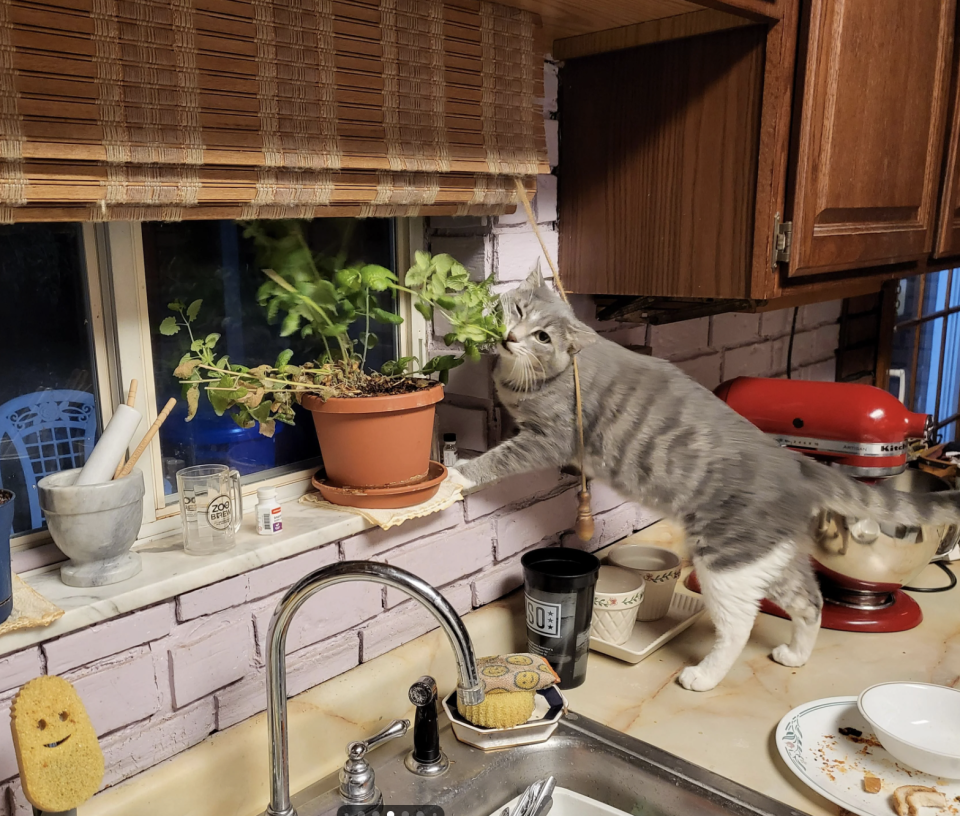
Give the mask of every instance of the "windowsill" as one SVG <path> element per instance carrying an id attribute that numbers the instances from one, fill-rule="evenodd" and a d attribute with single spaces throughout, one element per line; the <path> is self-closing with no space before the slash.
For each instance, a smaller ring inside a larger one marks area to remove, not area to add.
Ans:
<path id="1" fill-rule="evenodd" d="M 257 568 L 325 545 L 370 529 L 373 525 L 359 515 L 327 510 L 292 499 L 283 504 L 284 531 L 275 538 L 257 535 L 253 513 L 246 514 L 234 548 L 224 553 L 199 557 L 185 554 L 182 548 L 182 537 L 178 534 L 139 544 L 133 548 L 142 555 L 143 569 L 138 575 L 119 583 L 101 587 L 71 588 L 60 581 L 58 564 L 25 573 L 20 576 L 26 583 L 64 611 L 64 615 L 49 626 L 12 632 L 0 637 L 0 657 L 7 654 L 175 597 Z"/>

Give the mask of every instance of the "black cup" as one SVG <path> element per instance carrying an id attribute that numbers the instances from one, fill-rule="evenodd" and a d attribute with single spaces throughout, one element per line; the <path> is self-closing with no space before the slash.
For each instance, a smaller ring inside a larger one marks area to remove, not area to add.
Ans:
<path id="1" fill-rule="evenodd" d="M 559 676 L 561 689 L 573 688 L 582 684 L 586 679 L 593 601 L 600 563 L 596 556 L 576 549 L 550 547 L 526 553 L 521 560 L 524 572 L 528 650 L 547 659 Z"/>

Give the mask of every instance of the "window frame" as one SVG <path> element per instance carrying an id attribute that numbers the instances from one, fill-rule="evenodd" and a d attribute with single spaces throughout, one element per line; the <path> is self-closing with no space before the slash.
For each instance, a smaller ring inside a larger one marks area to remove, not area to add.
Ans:
<path id="1" fill-rule="evenodd" d="M 934 432 L 938 432 L 956 422 L 958 423 L 958 438 L 960 438 L 960 410 L 949 417 L 940 418 L 944 370 L 946 356 L 945 351 L 949 327 L 949 317 L 960 312 L 960 306 L 950 306 L 953 288 L 960 287 L 960 267 L 942 271 L 950 272 L 946 278 L 944 308 L 929 312 L 924 312 L 927 278 L 928 273 L 919 276 L 916 311 L 914 315 L 896 321 L 893 328 L 894 336 L 899 331 L 913 330 L 912 359 L 908 385 L 906 389 L 906 404 L 910 407 L 915 406 L 918 380 L 922 330 L 924 325 L 942 318 L 939 359 L 937 370 L 935 409 L 933 415 L 934 422 L 930 429 Z M 902 295 L 898 290 L 898 298 Z"/>
<path id="2" fill-rule="evenodd" d="M 117 221 L 98 224 L 82 224 L 83 257 L 87 298 L 93 336 L 95 384 L 102 427 L 112 418 L 114 406 L 125 400 L 128 384 L 135 378 L 138 382 L 137 407 L 145 416 L 130 445 L 131 451 L 139 444 L 158 414 L 142 237 L 140 222 Z M 146 490 L 142 523 L 137 542 L 168 536 L 181 529 L 179 503 L 165 503 L 159 435 L 154 437 L 137 463 L 144 473 Z M 315 466 L 244 482 L 242 490 L 246 512 L 252 511 L 257 487 L 276 486 L 280 500 L 296 499 L 310 490 Z M 398 328 L 399 354 L 403 356 L 428 352 L 429 326 L 407 293 L 399 292 L 398 311 L 405 321 Z M 393 218 L 395 233 L 395 263 L 400 275 L 413 263 L 415 252 L 426 248 L 423 218 Z M 46 529 L 17 536 L 11 540 L 11 551 L 20 552 L 43 546 L 52 541 Z"/>

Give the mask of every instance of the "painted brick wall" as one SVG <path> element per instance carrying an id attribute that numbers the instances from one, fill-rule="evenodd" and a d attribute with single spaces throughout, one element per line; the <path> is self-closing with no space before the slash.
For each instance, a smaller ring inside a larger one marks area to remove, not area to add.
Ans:
<path id="1" fill-rule="evenodd" d="M 506 480 L 435 516 L 407 523 L 393 531 L 368 531 L 0 659 L 0 724 L 4 723 L 17 687 L 43 673 L 60 674 L 76 684 L 97 729 L 107 761 L 106 785 L 116 784 L 265 709 L 264 648 L 270 614 L 284 591 L 305 573 L 338 560 L 371 559 L 404 566 L 438 587 L 461 614 L 495 600 L 522 585 L 520 558 L 529 549 L 558 544 L 582 546 L 568 529 L 575 516 L 575 479 L 543 471 Z M 288 639 L 288 688 L 295 695 L 425 633 L 436 625 L 431 615 L 395 593 L 373 586 L 334 587 L 311 600 L 301 612 Z M 670 359 L 708 388 L 736 374 L 782 375 L 792 312 L 722 316 L 661 327 L 597 324 L 592 300 L 576 298 L 577 313 L 610 338 L 627 345 L 651 345 L 654 354 Z M 433 219 L 427 235 L 432 251 L 456 254 L 477 276 L 494 274 L 498 287 L 507 288 L 526 275 L 539 255 L 538 244 L 522 213 L 497 219 Z M 491 358 L 455 370 L 440 415 L 443 429 L 456 431 L 463 448 L 480 452 L 500 440 L 502 420 L 494 400 L 490 378 Z M 839 303 L 801 309 L 793 350 L 797 376 L 832 380 Z M 653 522 L 654 516 L 608 489 L 593 486 L 597 535 L 585 548 L 597 549 Z M 0 725 L 0 816 L 30 816 L 20 788 L 9 730 Z M 534 209 L 553 253 L 557 243 L 557 188 L 555 175 L 540 177 Z M 547 62 L 544 110 L 553 167 L 557 163 L 556 67 Z"/>

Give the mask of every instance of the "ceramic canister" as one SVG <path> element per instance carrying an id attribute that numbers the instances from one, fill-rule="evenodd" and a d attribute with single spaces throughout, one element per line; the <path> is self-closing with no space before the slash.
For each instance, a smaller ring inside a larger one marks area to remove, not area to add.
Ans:
<path id="1" fill-rule="evenodd" d="M 637 620 L 650 621 L 657 620 L 665 616 L 669 610 L 673 597 L 676 585 L 681 573 L 681 558 L 674 552 L 664 548 L 626 542 L 613 546 L 607 560 L 611 565 L 631 570 L 639 574 L 645 581 L 644 598 L 638 608 Z"/>

